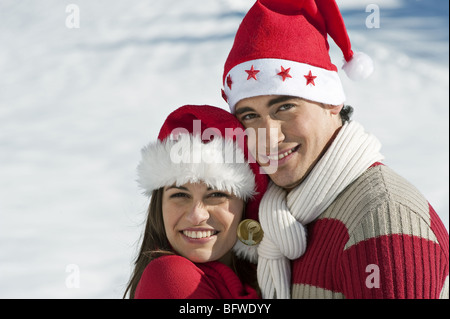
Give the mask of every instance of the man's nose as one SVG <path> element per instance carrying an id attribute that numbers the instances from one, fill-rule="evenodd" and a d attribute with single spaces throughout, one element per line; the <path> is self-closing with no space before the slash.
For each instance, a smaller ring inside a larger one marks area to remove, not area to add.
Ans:
<path id="1" fill-rule="evenodd" d="M 283 133 L 282 128 L 280 121 L 273 119 L 269 117 L 264 121 L 264 125 L 258 129 L 258 143 L 261 143 L 259 148 L 261 152 L 265 150 L 266 154 L 273 154 L 278 152 L 278 145 L 283 142 L 285 137 Z"/>

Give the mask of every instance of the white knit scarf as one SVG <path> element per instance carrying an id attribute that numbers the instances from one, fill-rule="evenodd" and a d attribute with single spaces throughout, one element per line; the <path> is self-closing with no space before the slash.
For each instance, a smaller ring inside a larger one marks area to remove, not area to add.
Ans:
<path id="1" fill-rule="evenodd" d="M 271 182 L 260 204 L 259 213 L 260 222 L 264 232 L 264 237 L 258 248 L 258 258 L 257 275 L 263 298 L 276 298 L 281 299 L 290 298 L 291 278 L 290 260 L 296 259 L 303 255 L 306 249 L 307 243 L 306 225 L 316 219 L 336 198 L 342 191 L 374 163 L 384 158 L 379 152 L 381 144 L 372 134 L 366 133 L 359 123 L 351 121 L 344 124 L 337 136 L 323 156 L 317 163 L 304 181 L 288 193 L 283 189 Z"/>

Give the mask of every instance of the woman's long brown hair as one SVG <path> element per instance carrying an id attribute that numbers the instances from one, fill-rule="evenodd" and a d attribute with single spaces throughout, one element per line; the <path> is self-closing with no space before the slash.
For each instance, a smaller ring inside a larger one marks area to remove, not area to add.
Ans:
<path id="1" fill-rule="evenodd" d="M 147 218 L 141 246 L 138 254 L 134 263 L 135 265 L 134 269 L 123 296 L 124 299 L 129 292 L 129 298 L 134 299 L 136 288 L 143 273 L 148 264 L 154 259 L 163 255 L 174 254 L 167 239 L 163 221 L 162 204 L 164 190 L 161 188 L 153 191 L 147 213 Z M 259 291 L 256 276 L 256 266 L 232 254 L 232 263 L 231 267 L 238 276 L 242 282 L 247 284 Z"/>
<path id="2" fill-rule="evenodd" d="M 125 298 L 128 292 L 130 299 L 134 298 L 136 288 L 143 273 L 146 267 L 151 260 L 163 254 L 170 254 L 170 247 L 166 235 L 162 215 L 162 208 L 163 188 L 161 188 L 153 191 L 147 213 L 147 219 L 143 236 L 141 247 L 135 261 L 135 267 L 123 296 Z"/>

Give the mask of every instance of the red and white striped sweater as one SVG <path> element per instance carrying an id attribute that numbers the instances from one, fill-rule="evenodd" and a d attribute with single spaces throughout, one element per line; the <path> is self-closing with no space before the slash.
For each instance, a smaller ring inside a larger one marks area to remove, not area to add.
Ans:
<path id="1" fill-rule="evenodd" d="M 449 298 L 449 235 L 437 214 L 415 187 L 384 165 L 375 164 L 343 191 L 333 203 L 312 223 L 308 225 L 308 246 L 304 255 L 292 263 L 292 298 Z"/>

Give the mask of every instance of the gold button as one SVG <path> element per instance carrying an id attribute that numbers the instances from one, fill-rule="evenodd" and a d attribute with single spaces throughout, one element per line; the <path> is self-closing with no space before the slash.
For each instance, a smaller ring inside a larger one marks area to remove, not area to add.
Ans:
<path id="1" fill-rule="evenodd" d="M 260 224 L 256 221 L 251 219 L 246 219 L 241 221 L 237 229 L 237 235 L 240 241 L 249 246 L 257 245 L 262 240 L 263 236 L 263 231 Z"/>

